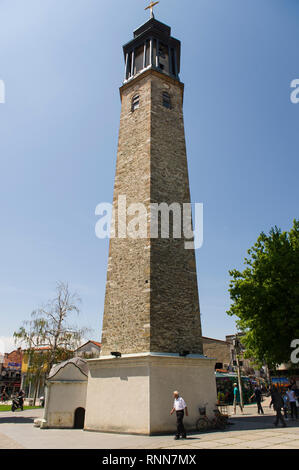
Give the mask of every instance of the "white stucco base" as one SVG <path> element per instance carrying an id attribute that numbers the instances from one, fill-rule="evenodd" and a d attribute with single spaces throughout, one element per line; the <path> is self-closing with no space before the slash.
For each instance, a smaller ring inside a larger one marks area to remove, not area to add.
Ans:
<path id="1" fill-rule="evenodd" d="M 170 411 L 173 405 L 173 391 L 178 390 L 187 403 L 189 413 L 189 417 L 185 417 L 184 423 L 187 430 L 193 430 L 199 414 L 198 407 L 207 404 L 207 414 L 212 416 L 216 401 L 215 360 L 195 355 L 180 357 L 174 354 L 145 353 L 125 356 L 118 359 L 110 357 L 88 360 L 89 371 L 87 393 L 85 424 L 84 430 L 148 435 L 172 432 L 176 429 L 176 421 L 175 414 L 170 417 Z"/>
<path id="2" fill-rule="evenodd" d="M 46 394 L 46 400 L 43 419 L 35 421 L 35 425 L 42 429 L 53 428 L 73 428 L 75 424 L 75 414 L 77 409 L 81 408 L 85 410 L 86 403 L 87 383 L 87 376 L 88 370 L 86 362 L 79 358 L 75 358 L 57 365 L 52 369 L 47 381 Z"/>
<path id="3" fill-rule="evenodd" d="M 49 401 L 47 411 L 45 415 L 46 424 L 40 427 L 55 428 L 74 428 L 75 409 L 83 407 L 85 410 L 86 398 L 87 381 L 83 382 L 65 382 L 59 381 L 48 384 L 49 390 Z"/>

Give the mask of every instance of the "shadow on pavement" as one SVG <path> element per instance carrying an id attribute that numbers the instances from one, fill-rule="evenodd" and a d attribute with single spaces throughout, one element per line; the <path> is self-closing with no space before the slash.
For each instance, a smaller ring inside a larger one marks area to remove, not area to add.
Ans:
<path id="1" fill-rule="evenodd" d="M 200 438 L 196 437 L 189 437 L 193 434 L 189 434 L 186 439 L 184 439 L 185 440 L 189 441 L 192 440 L 200 440 Z M 180 441 L 183 440 L 182 438 L 181 440 L 180 438 Z"/>
<path id="2" fill-rule="evenodd" d="M 280 428 L 285 429 L 291 428 L 292 429 L 299 429 L 299 421 L 286 421 L 287 428 L 283 428 L 280 422 L 277 427 L 273 425 L 276 418 L 275 414 L 272 415 L 256 416 L 244 416 L 230 417 L 228 424 L 225 430 L 221 430 L 211 429 L 200 433 L 197 431 L 191 432 L 188 436 L 188 439 L 197 439 L 194 437 L 189 437 L 190 436 L 199 436 L 216 432 L 220 435 L 227 433 L 244 431 L 265 430 L 271 430 Z"/>
<path id="3" fill-rule="evenodd" d="M 246 416 L 230 417 L 229 422 L 232 426 L 229 425 L 226 429 L 226 431 L 238 431 L 247 430 L 270 429 L 275 429 L 274 423 L 277 416 L 273 413 L 273 415 L 251 416 Z M 294 428 L 299 428 L 299 421 L 286 421 L 287 427 Z M 277 427 L 282 427 L 281 422 Z"/>
<path id="4" fill-rule="evenodd" d="M 35 418 L 37 417 L 25 417 L 19 416 L 7 417 L 1 416 L 0 419 L 0 424 L 5 424 L 3 423 L 10 424 L 20 424 L 33 423 Z"/>

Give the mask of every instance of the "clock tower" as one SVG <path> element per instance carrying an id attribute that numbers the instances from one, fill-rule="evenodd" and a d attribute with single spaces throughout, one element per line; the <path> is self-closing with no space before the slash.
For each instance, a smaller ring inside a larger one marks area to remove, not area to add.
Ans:
<path id="1" fill-rule="evenodd" d="M 185 204 L 190 204 L 190 196 L 183 115 L 183 100 L 184 86 L 179 79 L 181 43 L 171 36 L 171 28 L 152 18 L 134 32 L 134 39 L 124 46 L 125 71 L 124 82 L 120 90 L 121 100 L 121 112 L 118 151 L 113 203 L 115 214 L 119 213 L 119 199 L 125 196 L 127 206 L 141 203 L 146 207 L 149 218 L 148 233 L 153 231 L 152 205 L 167 205 L 170 209 L 176 206 L 182 218 Z M 102 355 L 109 355 L 111 351 L 119 351 L 123 354 L 147 352 L 179 353 L 183 350 L 202 355 L 201 325 L 195 256 L 194 249 L 185 249 L 186 241 L 182 232 L 178 236 L 170 229 L 168 238 L 162 238 L 160 226 L 157 239 L 150 236 L 140 239 L 120 238 L 119 228 L 116 222 L 116 237 L 111 239 L 108 268 L 102 338 Z M 173 212 L 169 210 L 168 219 L 171 223 Z"/>
<path id="2" fill-rule="evenodd" d="M 146 209 L 148 236 L 132 238 L 120 227 L 119 217 L 115 222 L 115 235 L 110 242 L 102 336 L 102 358 L 89 360 L 89 372 L 85 429 L 94 430 L 148 434 L 170 431 L 175 424 L 169 414 L 171 408 L 173 390 L 179 389 L 186 400 L 191 415 L 185 423 L 190 429 L 194 425 L 200 404 L 209 403 L 208 413 L 212 411 L 216 402 L 216 387 L 214 370 L 215 360 L 203 357 L 201 324 L 198 291 L 195 255 L 194 249 L 186 249 L 186 240 L 182 229 L 180 237 L 174 228 L 174 207 L 182 216 L 185 206 L 190 205 L 190 195 L 183 114 L 184 85 L 180 80 L 181 43 L 171 35 L 171 28 L 155 19 L 152 12 L 150 20 L 134 31 L 134 38 L 123 46 L 125 68 L 123 84 L 120 89 L 121 111 L 113 206 L 115 215 L 119 213 L 121 201 L 125 201 L 126 209 L 133 204 L 141 204 Z M 169 236 L 162 235 L 162 216 L 154 221 L 153 207 L 169 207 Z M 158 219 L 157 236 L 153 234 Z"/>

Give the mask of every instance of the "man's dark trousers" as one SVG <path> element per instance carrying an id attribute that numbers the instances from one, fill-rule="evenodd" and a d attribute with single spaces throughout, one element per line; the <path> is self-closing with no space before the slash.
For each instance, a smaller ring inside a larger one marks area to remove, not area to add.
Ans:
<path id="1" fill-rule="evenodd" d="M 180 411 L 176 411 L 177 421 L 177 432 L 176 436 L 179 438 L 181 434 L 182 437 L 186 437 L 186 433 L 183 422 L 184 416 L 184 410 L 178 410 Z"/>
<path id="2" fill-rule="evenodd" d="M 258 414 L 264 414 L 263 407 L 262 409 L 261 401 L 259 400 L 257 400 Z"/>
<path id="3" fill-rule="evenodd" d="M 296 420 L 298 418 L 297 409 L 296 402 L 290 402 L 291 412 L 291 417 L 293 420 L 295 416 Z"/>

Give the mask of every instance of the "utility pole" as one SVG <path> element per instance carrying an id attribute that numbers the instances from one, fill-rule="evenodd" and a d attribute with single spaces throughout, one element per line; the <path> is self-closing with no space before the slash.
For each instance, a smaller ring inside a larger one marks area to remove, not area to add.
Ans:
<path id="1" fill-rule="evenodd" d="M 234 341 L 233 340 L 234 349 L 236 360 L 237 365 L 238 383 L 240 395 L 240 404 L 243 410 L 244 407 L 243 394 L 241 375 L 241 367 L 240 363 L 239 356 L 241 352 L 241 345 L 237 334 Z"/>

